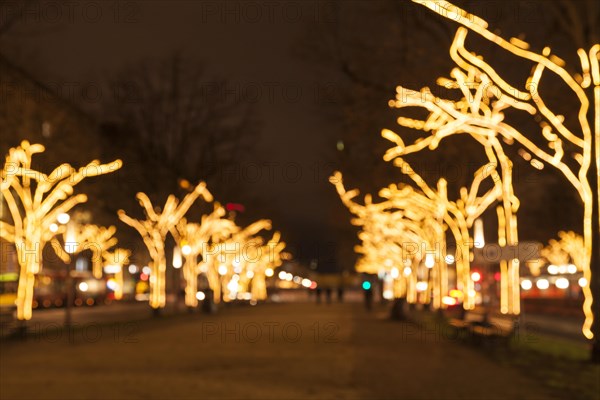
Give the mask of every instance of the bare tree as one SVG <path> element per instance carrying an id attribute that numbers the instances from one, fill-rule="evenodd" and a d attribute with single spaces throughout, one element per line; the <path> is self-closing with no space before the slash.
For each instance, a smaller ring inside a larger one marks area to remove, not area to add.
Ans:
<path id="1" fill-rule="evenodd" d="M 114 94 L 113 113 L 117 121 L 134 139 L 132 144 L 139 153 L 143 165 L 153 168 L 154 183 L 163 176 L 171 182 L 177 182 L 174 178 L 204 179 L 209 182 L 216 177 L 218 172 L 239 161 L 256 136 L 258 126 L 252 105 L 248 103 L 223 79 L 210 78 L 203 66 L 177 53 L 167 58 L 157 61 L 146 61 L 123 71 L 111 82 Z"/>

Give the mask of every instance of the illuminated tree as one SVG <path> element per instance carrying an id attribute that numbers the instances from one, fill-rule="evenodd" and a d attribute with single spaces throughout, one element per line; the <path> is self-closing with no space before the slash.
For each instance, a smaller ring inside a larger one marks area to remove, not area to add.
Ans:
<path id="1" fill-rule="evenodd" d="M 566 265 L 571 263 L 575 265 L 578 271 L 582 271 L 585 260 L 585 251 L 584 240 L 582 236 L 572 231 L 560 231 L 558 234 L 560 240 L 552 239 L 550 240 L 548 246 L 544 247 L 540 252 L 540 255 L 553 264 L 558 265 Z"/>
<path id="2" fill-rule="evenodd" d="M 390 272 L 399 265 L 405 266 L 402 277 L 398 273 L 401 283 L 395 294 L 399 297 L 406 296 L 409 303 L 415 303 L 417 299 L 416 287 L 417 279 L 417 270 L 422 260 L 426 260 L 429 268 L 437 266 L 433 277 L 434 285 L 434 306 L 440 306 L 439 300 L 446 284 L 445 263 L 440 269 L 439 258 L 441 241 L 443 237 L 443 228 L 435 217 L 436 204 L 409 186 L 403 186 L 402 196 L 408 203 L 398 204 L 399 192 L 395 192 L 394 201 L 389 199 L 379 203 L 373 203 L 371 195 L 365 195 L 364 206 L 352 200 L 360 193 L 355 189 L 347 192 L 344 187 L 341 173 L 337 172 L 330 178 L 343 202 L 356 217 L 350 222 L 362 228 L 358 235 L 362 243 L 354 249 L 361 255 L 356 266 L 357 272 L 378 273 L 383 269 Z M 429 302 L 431 291 L 427 289 L 424 302 Z M 381 197 L 386 197 L 386 188 L 380 192 Z M 430 257 L 434 264 L 430 263 Z"/>
<path id="3" fill-rule="evenodd" d="M 263 219 L 255 222 L 243 229 L 237 231 L 225 240 L 207 247 L 203 255 L 204 265 L 206 269 L 206 274 L 210 287 L 213 292 L 213 298 L 215 303 L 219 303 L 222 299 L 226 301 L 230 300 L 229 296 L 230 292 L 235 292 L 228 287 L 234 275 L 242 271 L 248 259 L 246 253 L 249 244 L 253 245 L 252 238 L 263 229 L 267 230 L 271 230 L 271 221 Z"/>
<path id="4" fill-rule="evenodd" d="M 123 296 L 124 278 L 124 273 L 123 269 L 124 265 L 128 263 L 131 253 L 129 250 L 121 248 L 116 248 L 111 251 L 106 251 L 102 254 L 104 262 L 109 266 L 114 267 L 115 271 L 114 273 L 116 282 L 116 286 L 114 290 L 115 300 L 121 300 Z"/>
<path id="5" fill-rule="evenodd" d="M 166 304 L 166 273 L 165 242 L 166 236 L 178 223 L 198 197 L 202 196 L 205 201 L 212 201 L 212 197 L 204 182 L 200 182 L 180 203 L 174 195 L 169 195 L 161 212 L 156 210 L 147 195 L 143 193 L 138 193 L 137 197 L 146 214 L 146 220 L 137 220 L 127 215 L 123 210 L 119 210 L 118 215 L 121 220 L 137 230 L 142 237 L 151 257 L 152 261 L 149 265 L 151 269 L 150 278 L 150 297 L 149 302 L 151 307 L 156 310 L 163 308 Z"/>
<path id="6" fill-rule="evenodd" d="M 106 252 L 117 244 L 117 238 L 115 237 L 116 229 L 114 226 L 104 227 L 92 224 L 84 223 L 81 213 L 75 213 L 70 219 L 63 232 L 63 247 L 54 237 L 51 241 L 53 247 L 64 263 L 72 263 L 72 256 L 87 250 L 92 251 L 93 276 L 97 279 L 102 278 L 103 257 Z"/>
<path id="7" fill-rule="evenodd" d="M 455 259 L 457 271 L 457 287 L 464 292 L 464 308 L 469 309 L 474 308 L 474 298 L 475 294 L 470 273 L 470 249 L 473 245 L 469 232 L 474 220 L 502 196 L 501 181 L 493 165 L 482 166 L 476 173 L 470 188 L 463 187 L 460 191 L 461 198 L 454 202 L 448 200 L 445 179 L 439 179 L 437 190 L 430 188 L 422 177 L 414 171 L 408 163 L 398 156 L 394 162 L 404 174 L 410 177 L 420 190 L 416 190 L 408 185 L 393 185 L 381 190 L 379 195 L 387 201 L 373 205 L 370 195 L 366 197 L 364 207 L 351 200 L 359 193 L 355 190 L 346 191 L 343 186 L 341 174 L 337 173 L 330 178 L 342 200 L 352 213 L 360 217 L 352 223 L 368 227 L 367 220 L 381 218 L 385 211 L 394 209 L 401 210 L 395 221 L 393 212 L 384 218 L 391 222 L 391 240 L 383 240 L 380 235 L 362 231 L 363 247 L 358 250 L 366 254 L 364 239 L 371 237 L 371 241 L 376 244 L 370 252 L 378 256 L 386 252 L 385 246 L 391 246 L 391 242 L 398 240 L 406 230 L 412 231 L 421 242 L 429 242 L 427 249 L 435 254 L 433 274 L 434 291 L 433 296 L 435 308 L 442 307 L 441 301 L 447 290 L 447 272 L 443 253 L 445 249 L 445 238 L 443 222 L 449 227 L 454 237 L 457 248 Z M 492 188 L 479 195 L 480 185 L 488 177 L 492 182 Z M 512 306 L 503 308 L 503 312 L 518 312 L 518 303 L 505 301 Z M 425 221 L 420 226 L 416 221 Z M 365 260 L 359 265 L 364 268 Z M 375 265 L 383 265 L 378 260 Z"/>
<path id="8" fill-rule="evenodd" d="M 274 232 L 273 236 L 267 243 L 262 246 L 257 248 L 257 254 L 253 258 L 248 257 L 245 273 L 242 274 L 242 278 L 243 290 L 248 290 L 248 286 L 250 286 L 251 299 L 256 300 L 265 300 L 267 297 L 266 278 L 265 271 L 268 269 L 274 270 L 282 264 L 282 253 L 286 246 L 285 242 L 281 241 L 281 236 L 280 232 Z"/>
<path id="9" fill-rule="evenodd" d="M 467 94 L 461 101 L 455 102 L 436 98 L 426 87 L 417 94 L 399 86 L 397 100 L 393 105 L 402 108 L 404 101 L 429 110 L 431 115 L 423 122 L 399 118 L 400 125 L 431 131 L 431 137 L 415 144 L 422 149 L 426 146 L 435 147 L 442 137 L 455 131 L 472 132 L 476 131 L 489 137 L 498 136 L 507 144 L 519 143 L 523 148 L 519 153 L 535 167 L 541 169 L 545 163 L 557 168 L 577 191 L 584 205 L 584 224 L 585 261 L 583 265 L 584 278 L 591 282 L 591 265 L 597 268 L 600 261 L 598 253 L 598 238 L 600 234 L 600 217 L 598 213 L 598 189 L 600 154 L 599 142 L 600 130 L 600 70 L 599 66 L 600 44 L 593 44 L 589 50 L 577 49 L 582 73 L 570 73 L 561 59 L 553 55 L 548 47 L 544 48 L 541 54 L 530 50 L 528 44 L 517 38 L 506 40 L 489 30 L 487 22 L 445 1 L 413 0 L 442 16 L 463 25 L 457 31 L 450 49 L 450 56 L 457 65 L 451 72 L 452 79 L 442 79 L 437 82 L 449 88 L 456 88 Z M 468 32 L 473 32 L 503 49 L 524 62 L 532 65 L 532 72 L 526 81 L 516 86 L 509 83 L 482 57 L 464 47 Z M 572 121 L 566 121 L 564 116 L 555 114 L 544 100 L 542 79 L 547 77 L 558 80 L 576 101 L 574 109 L 578 116 Z M 534 116 L 541 129 L 541 137 L 523 133 L 515 124 L 511 124 L 506 120 L 508 108 Z M 586 338 L 593 338 L 592 292 L 589 285 L 583 288 L 585 321 L 582 330 Z M 595 358 L 600 359 L 600 345 L 596 339 L 593 352 Z M 415 95 L 421 99 L 420 105 L 415 103 Z M 507 237 L 508 244 L 516 244 L 511 238 Z M 590 111 L 590 103 L 595 105 Z M 565 155 L 573 155 L 571 160 Z M 509 208 L 505 205 L 505 213 Z"/>
<path id="10" fill-rule="evenodd" d="M 31 168 L 32 155 L 45 151 L 44 146 L 23 141 L 20 146 L 10 149 L 1 173 L 0 189 L 12 219 L 12 224 L 5 220 L 0 221 L 0 233 L 5 240 L 15 244 L 20 270 L 17 298 L 17 319 L 22 320 L 31 319 L 35 275 L 40 272 L 42 265 L 42 254 L 45 244 L 65 229 L 56 225 L 58 215 L 66 213 L 76 205 L 88 201 L 85 194 L 73 194 L 73 188 L 84 179 L 116 171 L 122 166 L 121 160 L 117 160 L 107 164 L 101 164 L 96 160 L 77 170 L 67 163 L 57 167 L 48 175 Z M 51 230 L 51 225 L 56 226 L 55 230 Z"/>
<path id="11" fill-rule="evenodd" d="M 203 215 L 200 223 L 190 223 L 183 217 L 174 228 L 173 233 L 185 259 L 183 270 L 184 278 L 186 282 L 185 293 L 185 302 L 188 307 L 196 307 L 198 303 L 197 294 L 197 280 L 200 269 L 204 264 L 204 260 L 198 263 L 198 256 L 206 252 L 208 247 L 216 245 L 240 229 L 233 221 L 223 218 L 225 215 L 225 210 L 220 204 L 215 204 L 213 212 L 207 215 Z"/>

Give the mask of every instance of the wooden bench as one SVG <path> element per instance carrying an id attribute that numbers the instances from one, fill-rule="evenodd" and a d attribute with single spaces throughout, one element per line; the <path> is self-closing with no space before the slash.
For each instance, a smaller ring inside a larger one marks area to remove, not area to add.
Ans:
<path id="1" fill-rule="evenodd" d="M 499 344 L 507 347 L 514 333 L 517 321 L 514 316 L 502 315 L 489 315 L 486 320 L 472 325 L 469 329 L 469 331 L 472 335 L 475 342 L 486 344 Z"/>
<path id="2" fill-rule="evenodd" d="M 466 312 L 464 315 L 464 319 L 458 318 L 452 318 L 448 320 L 449 325 L 457 329 L 462 330 L 467 329 L 475 323 L 483 321 L 484 315 L 479 313 L 473 312 Z"/>
<path id="3" fill-rule="evenodd" d="M 510 339 L 514 333 L 517 320 L 513 316 L 503 315 L 487 315 L 482 312 L 466 312 L 464 319 L 453 318 L 448 321 L 449 325 L 466 335 L 465 338 L 477 343 L 488 343 L 493 342 L 508 345 Z"/>

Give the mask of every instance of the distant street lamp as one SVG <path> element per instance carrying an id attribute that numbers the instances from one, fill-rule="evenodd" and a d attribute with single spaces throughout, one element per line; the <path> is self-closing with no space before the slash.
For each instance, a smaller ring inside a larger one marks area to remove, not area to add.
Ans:
<path id="1" fill-rule="evenodd" d="M 181 249 L 177 246 L 175 246 L 173 250 L 173 259 L 172 264 L 175 269 L 180 269 L 182 266 L 182 254 Z"/>
<path id="2" fill-rule="evenodd" d="M 476 219 L 474 222 L 474 247 L 480 249 L 484 248 L 485 244 L 483 225 L 483 221 L 480 219 Z"/>

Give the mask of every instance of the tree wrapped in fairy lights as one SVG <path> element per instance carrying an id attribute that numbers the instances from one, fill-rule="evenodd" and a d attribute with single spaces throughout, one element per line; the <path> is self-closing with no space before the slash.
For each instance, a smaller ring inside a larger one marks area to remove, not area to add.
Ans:
<path id="1" fill-rule="evenodd" d="M 206 247 L 203 253 L 203 265 L 209 285 L 213 293 L 213 299 L 215 303 L 220 303 L 221 300 L 227 301 L 232 300 L 230 295 L 238 291 L 239 285 L 235 280 L 234 276 L 244 271 L 245 266 L 249 259 L 247 253 L 248 249 L 256 245 L 255 235 L 262 230 L 270 230 L 272 225 L 270 220 L 263 219 L 257 221 L 246 227 L 235 232 L 227 239 Z M 258 243 L 259 247 L 262 243 L 261 238 Z"/>
<path id="2" fill-rule="evenodd" d="M 558 234 L 559 239 L 551 239 L 548 245 L 540 250 L 540 255 L 546 259 L 550 263 L 563 266 L 569 264 L 575 265 L 576 269 L 572 272 L 581 272 L 583 268 L 582 267 L 585 260 L 585 251 L 584 240 L 582 236 L 572 231 L 560 231 Z"/>
<path id="3" fill-rule="evenodd" d="M 202 216 L 200 223 L 189 222 L 183 217 L 174 227 L 173 234 L 184 257 L 183 273 L 186 284 L 185 289 L 185 304 L 189 307 L 196 307 L 198 303 L 197 294 L 198 289 L 197 284 L 198 277 L 200 270 L 205 264 L 204 260 L 198 261 L 199 256 L 206 254 L 208 248 L 217 245 L 236 232 L 240 229 L 233 221 L 225 218 L 225 209 L 218 203 L 214 205 L 214 210 L 210 214 Z"/>
<path id="4" fill-rule="evenodd" d="M 433 300 L 433 306 L 440 309 L 442 294 L 446 292 L 447 282 L 446 265 L 439 259 L 443 259 L 441 246 L 444 241 L 444 228 L 435 214 L 437 207 L 435 203 L 409 186 L 403 186 L 401 192 L 394 192 L 393 199 L 388 198 L 380 203 L 374 203 L 370 194 L 365 195 L 364 205 L 353 200 L 360 193 L 356 189 L 348 191 L 344 187 L 341 173 L 337 172 L 330 178 L 344 204 L 355 217 L 351 222 L 362 229 L 358 235 L 362 243 L 354 248 L 361 256 L 357 262 L 356 268 L 358 272 L 379 273 L 382 269 L 391 275 L 395 281 L 399 282 L 392 291 L 396 298 L 405 297 L 409 303 L 417 303 L 417 280 L 422 260 L 426 264 L 428 279 L 433 285 L 428 284 L 427 289 L 418 291 L 424 292 L 423 302 L 428 303 Z M 401 196 L 406 201 L 401 205 L 398 200 Z M 403 266 L 403 274 L 399 274 L 398 266 Z M 379 193 L 385 198 L 386 188 Z"/>
<path id="5" fill-rule="evenodd" d="M 62 246 L 55 236 L 51 241 L 52 245 L 56 252 L 63 262 L 70 263 L 75 255 L 87 250 L 91 251 L 92 255 L 92 271 L 94 278 L 99 279 L 102 277 L 105 253 L 117 244 L 118 240 L 115 236 L 116 230 L 115 226 L 104 227 L 83 222 L 82 213 L 75 213 L 65 227 L 63 234 L 63 242 Z"/>
<path id="6" fill-rule="evenodd" d="M 460 189 L 460 198 L 456 201 L 449 201 L 447 194 L 447 183 L 445 179 L 439 179 L 436 189 L 431 188 L 419 174 L 413 170 L 409 164 L 400 157 L 396 157 L 394 164 L 413 181 L 417 188 L 404 184 L 390 186 L 381 190 L 379 194 L 385 201 L 374 204 L 369 194 L 365 198 L 365 205 L 361 205 L 351 200 L 359 194 L 357 190 L 346 191 L 343 185 L 341 173 L 337 172 L 329 180 L 335 185 L 342 201 L 356 217 L 352 222 L 365 228 L 359 235 L 364 244 L 356 250 L 365 255 L 359 262 L 360 270 L 371 264 L 380 269 L 390 258 L 381 259 L 390 249 L 394 250 L 395 242 L 406 238 L 407 232 L 411 233 L 414 243 L 425 243 L 426 251 L 420 253 L 433 255 L 433 260 L 425 260 L 432 269 L 433 293 L 433 303 L 436 308 L 443 307 L 442 300 L 448 290 L 448 278 L 445 261 L 446 243 L 444 224 L 450 229 L 456 244 L 456 253 L 453 257 L 456 264 L 456 285 L 464 294 L 463 306 L 467 309 L 472 309 L 475 304 L 475 293 L 470 271 L 470 257 L 473 244 L 469 231 L 475 219 L 498 200 L 502 199 L 502 181 L 493 165 L 484 165 L 475 173 L 473 181 L 468 189 L 464 187 Z M 502 296 L 503 312 L 518 312 L 518 302 L 511 301 L 507 291 Z M 487 179 L 492 182 L 490 189 L 480 194 L 481 184 Z M 516 287 L 519 284 L 517 274 Z M 510 294 L 515 295 L 514 289 Z"/>
<path id="7" fill-rule="evenodd" d="M 595 43 L 588 49 L 577 49 L 580 72 L 570 72 L 563 60 L 552 54 L 547 46 L 540 52 L 531 50 L 529 44 L 517 38 L 504 39 L 490 30 L 486 21 L 446 1 L 413 0 L 445 18 L 460 24 L 450 48 L 450 56 L 457 66 L 451 71 L 450 78 L 439 78 L 438 83 L 450 89 L 459 89 L 465 96 L 458 102 L 435 97 L 427 87 L 417 92 L 399 86 L 397 97 L 390 105 L 399 108 L 411 106 L 426 108 L 430 114 L 424 121 L 400 117 L 398 121 L 400 125 L 429 132 L 431 136 L 417 141 L 411 150 L 395 135 L 398 155 L 428 147 L 435 148 L 443 137 L 456 132 L 474 133 L 492 139 L 498 136 L 506 146 L 517 143 L 522 147 L 518 153 L 535 168 L 542 169 L 547 164 L 557 168 L 576 190 L 582 200 L 584 211 L 583 225 L 585 252 L 585 260 L 582 267 L 584 278 L 593 285 L 595 294 L 600 287 L 599 272 L 600 257 L 599 253 L 600 219 L 598 208 L 600 193 L 598 187 L 600 164 L 600 44 Z M 530 76 L 518 85 L 511 84 L 481 56 L 465 46 L 468 33 L 473 33 L 497 46 L 532 67 Z M 544 94 L 545 83 L 551 77 L 564 87 L 564 98 L 573 97 L 573 110 L 576 117 L 571 121 L 551 110 Z M 585 321 L 581 330 L 587 339 L 595 338 L 592 355 L 595 360 L 600 360 L 600 346 L 598 324 L 594 324 L 592 291 L 589 284 L 583 287 Z M 539 132 L 524 132 L 514 123 L 509 122 L 508 110 L 531 116 L 539 125 Z M 516 238 L 507 237 L 508 244 L 516 244 Z M 505 191 L 510 189 L 511 181 L 504 181 Z M 503 211 L 508 213 L 509 207 L 505 203 Z M 499 155 L 505 152 L 496 147 Z M 507 225 L 512 220 L 505 217 Z M 383 135 L 391 136 L 386 130 Z M 596 273 L 592 277 L 592 267 Z"/>
<path id="8" fill-rule="evenodd" d="M 65 228 L 56 224 L 59 215 L 66 213 L 76 205 L 87 201 L 86 194 L 74 194 L 74 187 L 84 179 L 113 172 L 121 168 L 122 163 L 119 159 L 105 165 L 95 160 L 83 167 L 76 169 L 66 163 L 57 167 L 48 175 L 34 169 L 31 165 L 33 156 L 45 151 L 44 146 L 23 141 L 20 146 L 10 149 L 1 172 L 2 214 L 0 224 L 0 231 L 2 238 L 15 245 L 20 268 L 17 298 L 17 319 L 22 320 L 31 319 L 35 278 L 42 268 L 42 256 L 45 245 L 56 235 L 62 233 Z M 5 217 L 4 203 L 6 203 L 12 222 Z"/>
<path id="9" fill-rule="evenodd" d="M 115 300 L 120 300 L 123 298 L 124 286 L 124 267 L 129 261 L 131 254 L 131 250 L 120 248 L 116 248 L 109 251 L 103 251 L 102 256 L 103 260 L 106 265 L 112 267 L 115 278 L 116 284 L 114 291 Z"/>
<path id="10" fill-rule="evenodd" d="M 166 273 L 165 240 L 168 233 L 172 231 L 177 224 L 184 216 L 197 198 L 202 196 L 205 201 L 209 202 L 213 199 L 204 182 L 200 182 L 191 192 L 187 194 L 181 202 L 173 195 L 169 195 L 161 211 L 155 208 L 145 193 L 138 193 L 137 197 L 146 214 L 146 220 L 135 219 L 127 215 L 123 210 L 119 210 L 118 215 L 122 221 L 137 230 L 142 237 L 152 260 L 149 265 L 151 269 L 150 278 L 150 293 L 149 304 L 155 311 L 166 306 Z"/>
<path id="11" fill-rule="evenodd" d="M 252 242 L 256 254 L 250 255 L 246 252 L 246 260 L 245 267 L 241 274 L 240 285 L 241 290 L 249 294 L 249 298 L 253 300 L 264 300 L 267 298 L 266 275 L 266 269 L 273 271 L 282 264 L 282 253 L 286 246 L 285 242 L 281 241 L 281 236 L 280 232 L 276 231 L 270 240 L 265 243 L 261 238 Z"/>

